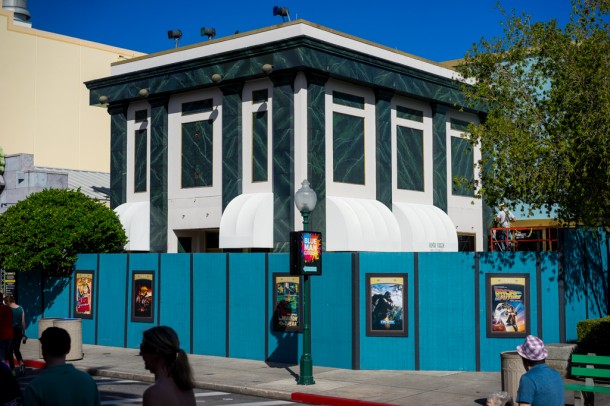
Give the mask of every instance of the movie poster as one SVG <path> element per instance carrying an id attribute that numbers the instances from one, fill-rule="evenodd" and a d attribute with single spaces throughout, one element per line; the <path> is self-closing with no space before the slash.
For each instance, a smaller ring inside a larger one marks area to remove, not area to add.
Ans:
<path id="1" fill-rule="evenodd" d="M 301 319 L 301 278 L 298 276 L 293 276 L 286 274 L 273 274 L 274 303 L 273 326 L 274 331 L 296 332 L 301 331 L 301 327 L 300 323 Z"/>
<path id="2" fill-rule="evenodd" d="M 74 316 L 80 318 L 93 318 L 93 272 L 76 272 L 75 279 L 76 290 L 75 293 L 75 309 Z"/>
<path id="3" fill-rule="evenodd" d="M 366 274 L 367 290 L 367 336 L 407 336 L 406 304 L 407 278 L 407 274 Z"/>
<path id="4" fill-rule="evenodd" d="M 132 286 L 133 290 L 132 313 L 132 321 L 143 322 L 153 322 L 154 298 L 154 276 L 153 272 L 134 271 L 133 274 Z"/>
<path id="5" fill-rule="evenodd" d="M 528 317 L 529 305 L 529 275 L 519 274 L 521 275 L 487 274 L 488 301 L 487 305 L 488 313 L 488 337 L 525 337 L 529 332 L 529 321 Z"/>

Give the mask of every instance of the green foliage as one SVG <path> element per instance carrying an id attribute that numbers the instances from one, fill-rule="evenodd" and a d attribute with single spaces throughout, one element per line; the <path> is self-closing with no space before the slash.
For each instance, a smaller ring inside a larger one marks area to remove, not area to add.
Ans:
<path id="1" fill-rule="evenodd" d="M 594 353 L 597 355 L 610 355 L 610 316 L 606 316 L 606 317 L 598 319 L 582 320 L 577 323 L 578 351 L 583 354 Z"/>
<path id="2" fill-rule="evenodd" d="M 126 235 L 116 214 L 109 208 L 78 191 L 58 189 L 48 189 L 31 195 L 26 199 L 9 208 L 0 218 L 0 266 L 9 271 L 23 272 L 41 270 L 49 276 L 70 275 L 78 253 L 102 253 L 121 252 L 127 241 Z"/>
<path id="3" fill-rule="evenodd" d="M 560 222 L 594 226 L 610 224 L 610 102 L 610 26 L 608 22 L 610 0 L 572 0 L 573 10 L 569 23 L 561 29 L 555 20 L 547 22 L 532 22 L 529 16 L 500 9 L 506 20 L 503 37 L 483 39 L 471 48 L 458 70 L 463 77 L 477 79 L 462 87 L 472 105 L 487 104 L 487 116 L 480 125 L 469 125 L 471 143 L 480 144 L 483 158 L 478 164 L 481 170 L 480 193 L 493 206 L 506 199 L 514 204 L 525 204 L 534 209 L 556 210 Z"/>

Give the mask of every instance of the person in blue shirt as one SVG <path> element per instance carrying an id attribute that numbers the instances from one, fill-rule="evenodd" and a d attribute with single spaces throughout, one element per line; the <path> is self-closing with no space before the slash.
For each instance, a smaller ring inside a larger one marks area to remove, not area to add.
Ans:
<path id="1" fill-rule="evenodd" d="M 563 380 L 558 372 L 552 369 L 545 363 L 548 353 L 541 339 L 532 335 L 528 335 L 524 343 L 517 347 L 517 352 L 521 356 L 526 373 L 521 377 L 516 400 L 519 405 L 546 406 L 564 406 L 564 395 Z"/>

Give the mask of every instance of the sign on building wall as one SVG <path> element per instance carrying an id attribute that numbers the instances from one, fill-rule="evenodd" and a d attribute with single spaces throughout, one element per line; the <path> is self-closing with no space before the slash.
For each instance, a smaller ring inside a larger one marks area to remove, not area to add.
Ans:
<path id="1" fill-rule="evenodd" d="M 273 321 L 273 330 L 281 332 L 297 332 L 301 331 L 301 311 L 302 307 L 301 282 L 301 277 L 287 274 L 277 273 L 273 273 L 273 302 L 274 306 Z"/>
<path id="2" fill-rule="evenodd" d="M 93 282 L 94 272 L 80 271 L 76 273 L 75 294 L 76 301 L 75 306 L 74 316 L 80 318 L 93 318 Z"/>
<path id="3" fill-rule="evenodd" d="M 131 320 L 134 322 L 154 322 L 154 273 L 151 271 L 132 271 L 132 292 L 133 296 L 132 303 L 132 316 Z"/>
<path id="4" fill-rule="evenodd" d="M 528 335 L 530 331 L 529 310 L 529 275 L 525 274 L 486 274 L 487 301 L 487 337 L 524 337 Z"/>
<path id="5" fill-rule="evenodd" d="M 404 273 L 398 274 L 366 274 L 367 333 L 367 336 L 408 336 L 406 313 L 406 308 L 407 300 L 407 279 L 408 275 Z"/>

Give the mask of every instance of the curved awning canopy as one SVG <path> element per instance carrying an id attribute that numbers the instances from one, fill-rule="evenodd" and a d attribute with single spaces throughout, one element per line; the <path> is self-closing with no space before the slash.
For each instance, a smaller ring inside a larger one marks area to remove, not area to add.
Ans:
<path id="1" fill-rule="evenodd" d="M 435 251 L 450 252 L 454 252 L 458 251 L 458 242 L 456 228 L 452 221 L 446 213 L 437 207 L 430 205 L 407 203 L 399 203 L 395 202 L 393 205 L 393 213 L 398 222 L 402 236 L 402 241 L 401 250 L 409 252 L 431 252 Z"/>
<path id="2" fill-rule="evenodd" d="M 331 251 L 347 251 L 392 252 L 400 251 L 401 245 L 400 229 L 392 213 L 387 207 L 377 200 L 329 196 L 326 199 L 326 250 Z"/>
<path id="3" fill-rule="evenodd" d="M 150 206 L 149 202 L 134 202 L 130 203 L 125 203 L 120 205 L 114 209 L 120 220 L 127 235 L 128 241 L 124 248 L 127 251 L 150 251 Z"/>
<path id="4" fill-rule="evenodd" d="M 273 193 L 255 193 L 251 194 L 242 194 L 233 199 L 226 207 L 221 217 L 219 235 L 219 248 L 273 248 L 273 226 L 274 220 L 273 213 Z"/>

